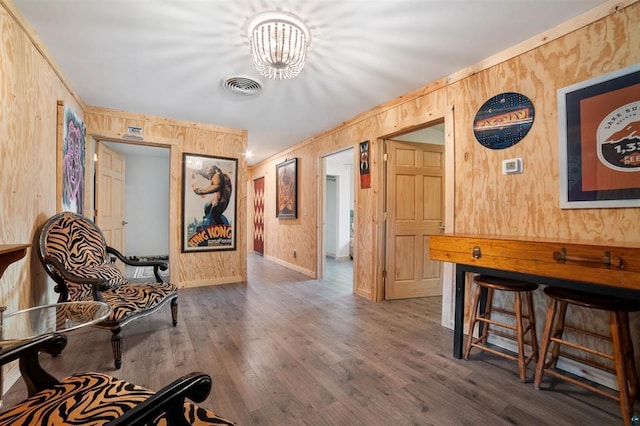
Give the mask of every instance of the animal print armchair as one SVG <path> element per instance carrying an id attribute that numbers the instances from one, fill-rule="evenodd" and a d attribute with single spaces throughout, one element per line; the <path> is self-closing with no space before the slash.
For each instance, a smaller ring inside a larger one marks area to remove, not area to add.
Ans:
<path id="1" fill-rule="evenodd" d="M 55 291 L 59 293 L 58 302 L 93 300 L 103 301 L 112 307 L 112 312 L 108 318 L 94 326 L 111 330 L 112 334 L 111 341 L 115 368 L 120 369 L 122 362 L 122 328 L 131 321 L 156 311 L 170 301 L 173 326 L 177 325 L 178 303 L 177 287 L 162 280 L 158 270 L 167 270 L 167 263 L 156 261 L 135 261 L 128 259 L 117 250 L 106 245 L 104 236 L 98 227 L 89 219 L 79 214 L 68 212 L 64 212 L 55 215 L 47 220 L 40 230 L 39 241 L 39 257 L 45 269 L 56 283 Z M 155 281 L 147 283 L 133 283 L 124 278 L 114 262 L 115 258 L 132 266 L 153 267 Z"/>
<path id="2" fill-rule="evenodd" d="M 63 334 L 57 333 L 39 337 L 3 351 L 0 355 L 0 366 L 18 359 L 22 377 L 27 385 L 28 398 L 0 412 L 0 426 L 11 425 L 139 425 L 206 425 L 210 424 L 229 425 L 233 423 L 185 399 L 197 402 L 205 401 L 210 392 L 212 383 L 210 375 L 195 372 L 184 376 L 157 392 L 111 376 L 96 372 L 78 373 L 58 380 L 45 371 L 39 363 L 39 351 L 58 356 L 66 345 L 67 339 Z"/>

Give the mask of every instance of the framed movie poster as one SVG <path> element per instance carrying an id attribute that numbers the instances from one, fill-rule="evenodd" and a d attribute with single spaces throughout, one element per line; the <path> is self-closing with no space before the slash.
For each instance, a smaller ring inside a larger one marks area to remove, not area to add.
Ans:
<path id="1" fill-rule="evenodd" d="M 236 250 L 236 223 L 237 209 L 236 196 L 238 159 L 185 153 L 183 157 L 182 220 L 182 252 L 190 252 L 220 250 Z"/>
<path id="2" fill-rule="evenodd" d="M 640 64 L 626 68 L 558 90 L 559 125 L 560 197 L 560 208 L 601 208 L 640 207 Z"/>
<path id="3" fill-rule="evenodd" d="M 293 158 L 276 165 L 276 217 L 279 219 L 293 219 L 297 218 L 297 158 Z"/>

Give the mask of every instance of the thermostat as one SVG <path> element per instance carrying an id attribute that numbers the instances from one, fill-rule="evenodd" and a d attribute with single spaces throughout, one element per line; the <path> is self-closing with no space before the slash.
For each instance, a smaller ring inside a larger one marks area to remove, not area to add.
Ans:
<path id="1" fill-rule="evenodd" d="M 502 173 L 506 175 L 509 174 L 519 174 L 523 172 L 523 162 L 522 158 L 515 158 L 513 159 L 503 160 L 502 165 Z"/>

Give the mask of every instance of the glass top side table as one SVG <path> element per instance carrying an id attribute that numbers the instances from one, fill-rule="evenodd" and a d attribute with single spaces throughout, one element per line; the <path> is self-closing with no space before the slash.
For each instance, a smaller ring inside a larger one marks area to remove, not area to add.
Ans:
<path id="1" fill-rule="evenodd" d="M 8 346 L 40 336 L 44 334 L 55 332 L 67 332 L 82 327 L 97 323 L 107 318 L 111 312 L 111 308 L 104 302 L 91 301 L 82 301 L 78 302 L 68 302 L 39 306 L 10 313 L 0 313 L 0 347 Z"/>

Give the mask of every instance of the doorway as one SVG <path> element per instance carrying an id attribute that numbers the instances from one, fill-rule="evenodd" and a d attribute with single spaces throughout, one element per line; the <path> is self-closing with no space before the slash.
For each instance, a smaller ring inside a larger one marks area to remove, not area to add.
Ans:
<path id="1" fill-rule="evenodd" d="M 384 287 L 384 299 L 395 299 L 419 297 L 443 296 L 443 264 L 429 259 L 428 250 L 429 235 L 443 233 L 445 228 L 445 131 L 444 120 L 409 133 L 395 135 L 385 141 L 386 161 L 385 166 L 385 211 L 387 217 L 385 231 L 385 263 L 386 277 Z"/>
<path id="2" fill-rule="evenodd" d="M 101 180 L 98 175 L 100 167 L 96 166 L 95 192 L 96 196 L 96 223 L 102 228 L 98 219 L 101 217 L 101 199 L 108 199 L 114 196 L 121 197 L 123 215 L 119 221 L 123 231 L 120 251 L 128 257 L 167 259 L 169 254 L 169 218 L 170 148 L 141 145 L 122 142 L 104 141 L 98 140 L 98 146 L 103 145 L 122 158 L 124 182 L 123 194 L 105 193 L 109 188 L 101 188 Z M 97 158 L 98 164 L 102 161 L 99 154 Z"/>
<path id="3" fill-rule="evenodd" d="M 353 255 L 354 217 L 354 149 L 350 148 L 322 158 L 322 197 L 321 218 L 322 230 L 321 234 L 322 242 L 319 252 L 319 278 L 330 279 L 339 275 L 343 279 L 348 275 L 348 280 L 353 283 Z"/>

